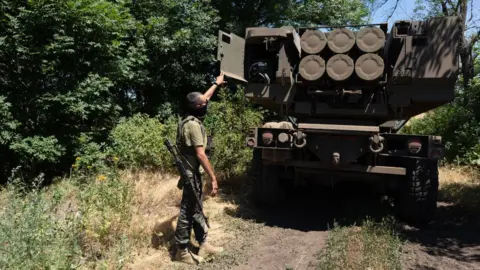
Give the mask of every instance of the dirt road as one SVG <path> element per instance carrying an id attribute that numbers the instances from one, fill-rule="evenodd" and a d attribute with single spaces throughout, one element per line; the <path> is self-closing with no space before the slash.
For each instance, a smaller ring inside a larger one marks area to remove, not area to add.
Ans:
<path id="1" fill-rule="evenodd" d="M 315 231 L 305 232 L 297 230 L 272 227 L 266 227 L 263 235 L 253 243 L 249 258 L 244 265 L 231 268 L 235 270 L 264 269 L 314 269 L 316 260 L 315 255 L 324 247 L 328 233 L 324 231 Z"/>
<path id="2" fill-rule="evenodd" d="M 353 188 L 346 192 L 328 190 L 318 193 L 314 193 L 310 190 L 301 190 L 281 206 L 263 211 L 248 209 L 247 221 L 253 218 L 258 222 L 265 224 L 258 233 L 244 244 L 239 265 L 229 268 L 238 270 L 255 269 L 316 269 L 319 263 L 317 254 L 323 250 L 327 241 L 329 229 L 333 227 L 335 221 L 339 226 L 353 226 L 368 217 L 379 220 L 388 215 L 393 215 L 390 203 L 357 188 Z M 436 219 L 428 228 L 418 229 L 402 224 L 397 227 L 397 231 L 404 242 L 402 258 L 402 269 L 480 269 L 480 213 L 469 213 L 461 206 L 440 202 Z"/>
<path id="3" fill-rule="evenodd" d="M 308 190 L 298 190 L 283 204 L 274 208 L 261 210 L 253 209 L 248 206 L 238 211 L 237 216 L 247 213 L 246 220 L 254 220 L 259 223 L 264 224 L 259 233 L 250 239 L 242 255 L 243 259 L 240 264 L 231 268 L 236 270 L 257 269 L 315 269 L 318 264 L 318 255 L 325 247 L 328 236 L 328 230 L 333 227 L 335 222 L 343 226 L 349 226 L 361 221 L 365 216 L 380 217 L 386 214 L 387 209 L 385 203 L 379 202 L 378 197 L 358 196 L 357 188 L 350 190 L 356 192 L 342 192 L 327 190 L 313 192 Z"/>

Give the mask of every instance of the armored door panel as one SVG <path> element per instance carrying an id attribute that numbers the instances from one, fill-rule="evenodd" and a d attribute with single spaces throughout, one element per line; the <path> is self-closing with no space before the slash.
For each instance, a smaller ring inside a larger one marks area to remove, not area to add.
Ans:
<path id="1" fill-rule="evenodd" d="M 242 38 L 233 34 L 229 34 L 223 31 L 219 31 L 218 39 L 217 60 L 220 61 L 220 69 L 224 72 L 226 76 L 245 82 L 246 82 L 244 74 L 244 66 L 245 44 L 245 40 Z"/>

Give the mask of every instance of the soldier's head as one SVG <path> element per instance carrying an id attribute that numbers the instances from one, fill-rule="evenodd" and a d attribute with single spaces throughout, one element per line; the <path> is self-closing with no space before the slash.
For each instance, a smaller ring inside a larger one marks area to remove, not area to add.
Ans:
<path id="1" fill-rule="evenodd" d="M 196 117 L 200 119 L 204 118 L 207 112 L 208 106 L 208 101 L 204 95 L 202 93 L 198 92 L 190 92 L 186 97 L 185 106 L 186 104 L 186 109 L 187 113 Z"/>

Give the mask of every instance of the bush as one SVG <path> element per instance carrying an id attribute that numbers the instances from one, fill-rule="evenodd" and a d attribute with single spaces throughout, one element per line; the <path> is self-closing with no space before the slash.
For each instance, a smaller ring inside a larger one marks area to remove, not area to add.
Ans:
<path id="1" fill-rule="evenodd" d="M 0 269 L 67 269 L 78 265 L 82 252 L 78 243 L 80 222 L 73 213 L 67 211 L 62 217 L 57 211 L 61 205 L 64 197 L 59 188 L 53 196 L 49 196 L 37 187 L 27 192 L 17 180 L 15 183 L 9 184 L 4 192 L 6 203 L 0 211 Z M 36 181 L 38 185 L 42 181 Z"/>
<path id="2" fill-rule="evenodd" d="M 108 163 L 109 158 L 113 161 L 119 158 L 109 157 L 108 151 L 108 145 L 105 143 L 97 143 L 92 139 L 88 135 L 82 134 L 79 139 L 79 147 L 76 153 L 75 163 L 72 166 L 72 172 L 75 173 L 77 180 L 88 181 L 95 175 L 103 173 L 109 170 Z"/>
<path id="3" fill-rule="evenodd" d="M 218 91 L 219 101 L 211 103 L 208 114 L 205 120 L 205 125 L 207 130 L 212 136 L 214 149 L 212 159 L 214 170 L 220 172 L 225 177 L 231 177 L 244 173 L 252 157 L 252 153 L 251 149 L 246 147 L 245 139 L 249 128 L 253 128 L 259 126 L 262 120 L 262 111 L 254 109 L 244 96 L 243 91 L 229 92 L 222 88 Z"/>
<path id="4" fill-rule="evenodd" d="M 43 177 L 39 177 L 34 186 L 26 183 L 14 173 L 10 183 L 4 192 L 0 193 L 8 203 L 0 212 L 0 268 L 43 269 L 49 268 L 62 269 L 83 266 L 94 266 L 104 264 L 121 268 L 125 262 L 131 216 L 131 205 L 133 198 L 133 184 L 121 178 L 115 162 L 110 163 L 95 156 L 78 157 L 71 175 L 69 179 L 64 179 L 41 190 Z M 82 165 L 87 160 L 92 160 L 96 158 L 99 165 L 96 170 Z"/>
<path id="5" fill-rule="evenodd" d="M 85 145 L 79 153 L 79 157 L 74 165 L 75 169 L 86 168 L 100 174 L 104 161 L 116 160 L 121 168 L 134 169 L 158 170 L 165 172 L 175 171 L 171 155 L 163 144 L 166 137 L 175 144 L 178 120 L 176 115 L 171 116 L 161 124 L 156 118 L 152 118 L 142 114 L 138 114 L 128 118 L 123 118 L 120 122 L 112 131 L 109 138 L 110 143 L 108 147 L 85 140 Z M 241 174 L 245 171 L 251 158 L 252 151 L 245 146 L 245 139 L 248 129 L 259 125 L 262 119 L 261 111 L 254 109 L 245 98 L 242 90 L 232 93 L 220 88 L 218 93 L 219 99 L 210 103 L 209 111 L 204 123 L 208 134 L 212 136 L 214 149 L 211 158 L 215 171 L 226 177 L 230 177 Z"/>
<path id="6" fill-rule="evenodd" d="M 160 123 L 157 119 L 148 117 L 147 115 L 137 114 L 130 118 L 123 118 L 120 122 L 112 131 L 110 137 L 112 144 L 110 153 L 114 156 L 118 157 L 120 166 L 131 169 L 159 169 L 163 171 L 167 171 L 171 169 L 171 165 L 173 161 L 171 155 L 164 145 L 164 141 L 167 137 L 173 143 L 175 142 L 176 126 L 177 122 L 175 117 L 169 117 L 165 124 Z"/>

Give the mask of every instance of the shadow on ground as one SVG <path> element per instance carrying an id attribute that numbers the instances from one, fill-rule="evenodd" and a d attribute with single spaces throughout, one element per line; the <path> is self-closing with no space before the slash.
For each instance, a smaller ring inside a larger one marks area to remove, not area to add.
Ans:
<path id="1" fill-rule="evenodd" d="M 446 258 L 445 263 L 448 264 L 450 260 L 465 263 L 465 269 L 480 268 L 480 185 L 464 185 L 456 183 L 444 187 L 440 193 L 440 200 L 437 211 L 436 218 L 427 228 L 421 230 L 409 228 L 405 228 L 400 232 L 408 242 L 420 244 L 422 251 L 429 255 L 439 259 Z M 425 269 L 429 267 L 422 265 L 415 265 L 415 269 Z M 450 268 L 460 269 L 460 266 L 456 266 L 452 265 Z M 450 267 L 445 265 L 446 268 Z"/>
<path id="2" fill-rule="evenodd" d="M 330 187 L 311 187 L 290 189 L 286 200 L 279 204 L 273 207 L 267 207 L 257 208 L 248 200 L 248 196 L 244 196 L 240 199 L 236 197 L 235 202 L 239 207 L 237 211 L 227 211 L 229 215 L 257 221 L 263 223 L 267 226 L 278 227 L 303 231 L 325 231 L 331 229 L 335 223 L 340 226 L 361 225 L 364 220 L 368 218 L 380 221 L 383 218 L 393 213 L 390 202 L 384 199 L 379 195 L 372 192 L 363 185 L 356 184 L 352 184 L 346 187 L 328 188 Z M 232 193 L 239 191 L 234 189 L 230 189 Z M 231 196 L 226 195 L 230 200 Z"/>
<path id="3" fill-rule="evenodd" d="M 373 193 L 362 185 L 352 185 L 342 188 L 309 188 L 290 190 L 289 196 L 285 202 L 275 207 L 260 209 L 253 206 L 248 200 L 248 196 L 243 196 L 241 200 L 237 198 L 235 202 L 240 208 L 236 211 L 230 211 L 226 214 L 263 223 L 268 226 L 305 231 L 326 231 L 333 227 L 334 223 L 341 226 L 360 225 L 367 218 L 379 221 L 388 216 L 393 216 L 392 204 L 387 200 Z M 414 269 L 429 269 L 432 262 L 441 257 L 447 264 L 441 267 L 442 262 L 432 263 L 443 269 L 460 269 L 459 265 L 467 265 L 466 269 L 471 269 L 470 265 L 480 268 L 480 195 L 480 186 L 447 187 L 440 194 L 440 200 L 435 220 L 427 227 L 422 229 L 411 227 L 400 222 L 397 231 L 402 239 L 411 244 L 420 246 L 420 252 L 426 254 L 430 262 L 425 264 L 419 263 L 422 259 L 409 263 Z M 453 188 L 456 192 L 454 197 L 450 194 Z M 238 192 L 238 186 L 236 190 L 231 188 L 231 192 Z M 232 196 L 226 195 L 230 200 Z M 243 187 L 242 192 L 246 192 Z"/>

